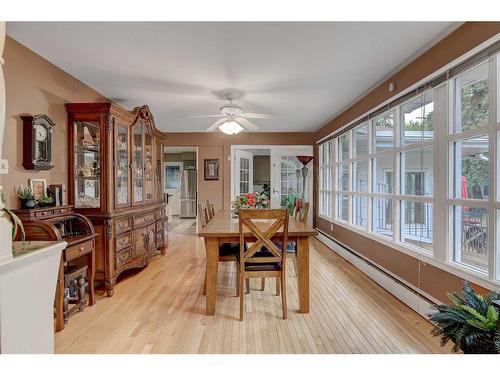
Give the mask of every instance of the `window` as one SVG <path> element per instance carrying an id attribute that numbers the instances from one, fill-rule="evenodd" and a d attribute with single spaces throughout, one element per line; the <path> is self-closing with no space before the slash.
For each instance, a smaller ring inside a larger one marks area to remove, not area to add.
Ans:
<path id="1" fill-rule="evenodd" d="M 374 159 L 374 166 L 375 164 L 374 173 L 374 192 L 381 193 L 387 193 L 389 194 L 393 192 L 393 156 L 386 156 L 384 157 L 378 157 Z"/>
<path id="2" fill-rule="evenodd" d="M 487 210 L 495 204 L 493 198 L 489 193 L 491 180 L 490 171 L 490 146 L 489 131 L 496 125 L 489 122 L 490 103 L 489 98 L 489 91 L 488 62 L 485 62 L 463 73 L 454 79 L 454 106 L 453 132 L 449 136 L 449 145 L 453 161 L 453 170 L 451 174 L 452 184 L 450 195 L 454 199 L 450 207 L 452 228 L 453 262 L 483 273 L 489 273 L 490 222 L 494 221 L 494 209 Z"/>
<path id="3" fill-rule="evenodd" d="M 417 143 L 432 140 L 434 136 L 434 119 L 433 121 L 434 110 L 433 91 L 426 92 L 427 93 L 409 101 L 401 106 L 402 134 L 403 145 Z"/>
<path id="4" fill-rule="evenodd" d="M 454 197 L 462 199 L 488 199 L 489 169 L 489 162 L 488 151 L 489 147 L 488 136 L 486 133 L 485 135 L 456 142 L 454 146 L 455 156 L 454 191 Z"/>
<path id="5" fill-rule="evenodd" d="M 456 132 L 461 132 L 480 128 L 488 124 L 489 102 L 488 69 L 488 63 L 486 61 L 477 67 L 461 75 L 455 79 L 455 116 L 454 127 Z"/>
<path id="6" fill-rule="evenodd" d="M 353 131 L 354 137 L 354 157 L 359 158 L 368 156 L 368 126 L 365 124 L 358 127 Z"/>
<path id="7" fill-rule="evenodd" d="M 373 120 L 373 124 L 375 136 L 375 151 L 377 152 L 382 151 L 393 148 L 394 130 L 394 113 L 390 111 L 390 113 L 382 115 Z"/>
<path id="8" fill-rule="evenodd" d="M 320 201 L 331 206 L 332 220 L 356 230 L 361 234 L 398 248 L 432 257 L 437 262 L 500 284 L 500 190 L 497 186 L 500 179 L 500 55 L 496 54 L 465 68 L 461 66 L 449 71 L 447 80 L 417 93 L 404 101 L 389 103 L 385 113 L 365 114 L 369 119 L 336 136 L 331 143 L 339 146 L 335 156 L 324 163 L 320 160 L 320 168 L 332 168 L 337 183 L 330 185 L 335 198 L 329 200 L 320 192 Z"/>
<path id="9" fill-rule="evenodd" d="M 348 160 L 350 156 L 349 155 L 349 149 L 350 151 L 349 142 L 349 133 L 347 133 L 339 138 L 339 161 L 341 161 Z"/>

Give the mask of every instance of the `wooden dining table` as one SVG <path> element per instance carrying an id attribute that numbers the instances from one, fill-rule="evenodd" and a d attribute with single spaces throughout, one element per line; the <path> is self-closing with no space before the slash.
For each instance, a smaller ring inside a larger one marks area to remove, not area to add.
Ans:
<path id="1" fill-rule="evenodd" d="M 225 243 L 239 243 L 239 224 L 238 217 L 234 217 L 230 210 L 219 210 L 216 214 L 207 224 L 204 228 L 199 231 L 198 236 L 204 238 L 206 253 L 206 315 L 214 315 L 215 311 L 217 291 L 217 276 L 219 260 L 219 246 Z M 302 313 L 309 313 L 309 290 L 310 286 L 309 279 L 309 238 L 318 234 L 312 227 L 305 224 L 293 217 L 289 218 L 288 240 L 297 243 L 296 255 L 297 267 L 299 310 Z M 260 220 L 255 224 L 263 229 L 271 225 L 271 221 Z M 245 233 L 245 240 L 248 242 L 256 241 L 249 231 Z M 279 230 L 276 235 L 276 240 L 283 230 Z"/>

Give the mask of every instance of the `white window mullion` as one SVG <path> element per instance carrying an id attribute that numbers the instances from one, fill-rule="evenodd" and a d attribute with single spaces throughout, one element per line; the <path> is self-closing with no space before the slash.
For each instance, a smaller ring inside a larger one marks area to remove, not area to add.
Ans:
<path id="1" fill-rule="evenodd" d="M 448 108 L 449 100 L 448 94 L 449 90 L 447 83 L 436 88 L 434 92 L 434 132 L 433 191 L 434 202 L 433 207 L 433 240 L 434 258 L 444 263 L 449 260 L 449 248 L 454 247 L 448 236 L 453 236 L 452 231 L 448 230 L 449 216 L 447 205 L 448 189 L 449 184 L 448 180 L 451 169 L 449 169 L 448 160 L 448 133 L 450 126 L 449 112 Z"/>
<path id="2" fill-rule="evenodd" d="M 488 274 L 490 279 L 497 279 L 499 275 L 498 270 L 498 256 L 496 249 L 497 238 L 496 223 L 495 199 L 497 195 L 496 187 L 498 177 L 495 172 L 497 163 L 497 146 L 496 121 L 497 117 L 496 112 L 496 57 L 493 56 L 489 58 L 488 66 L 489 106 L 488 120 L 489 124 L 488 150 L 489 160 L 489 165 L 488 200 L 489 204 L 488 211 L 489 215 L 488 226 Z"/>
<path id="3" fill-rule="evenodd" d="M 401 144 L 400 135 L 401 131 L 400 114 L 400 108 L 399 105 L 395 111 L 394 109 L 394 121 L 393 126 L 394 130 L 393 135 L 394 135 L 393 152 L 393 182 L 392 193 L 393 197 L 397 194 L 401 194 L 400 187 L 401 176 L 399 155 L 397 149 Z M 392 220 L 393 238 L 394 241 L 397 242 L 401 240 L 400 233 L 402 224 L 401 219 L 401 206 L 400 201 L 393 198 L 392 202 L 393 216 Z"/>

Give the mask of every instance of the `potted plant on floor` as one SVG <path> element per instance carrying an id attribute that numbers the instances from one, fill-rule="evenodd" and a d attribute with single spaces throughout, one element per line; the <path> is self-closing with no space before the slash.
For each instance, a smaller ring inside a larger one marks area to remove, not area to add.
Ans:
<path id="1" fill-rule="evenodd" d="M 498 325 L 499 317 L 499 311 L 493 306 L 492 301 L 500 299 L 500 294 L 495 292 L 490 293 L 484 297 L 476 293 L 467 281 L 464 285 L 462 294 L 454 293 L 449 293 L 448 295 L 454 305 L 434 305 L 436 312 L 429 314 L 430 320 L 437 325 L 432 331 L 432 336 L 441 336 L 441 346 L 445 345 L 451 340 L 454 344 L 452 351 L 454 353 L 461 351 L 466 354 L 498 354 L 499 350 L 499 329 Z"/>
<path id="2" fill-rule="evenodd" d="M 17 194 L 21 202 L 21 209 L 30 209 L 35 208 L 36 204 L 33 192 L 30 186 L 23 187 L 23 185 L 22 184 L 18 190 L 18 194 Z"/>

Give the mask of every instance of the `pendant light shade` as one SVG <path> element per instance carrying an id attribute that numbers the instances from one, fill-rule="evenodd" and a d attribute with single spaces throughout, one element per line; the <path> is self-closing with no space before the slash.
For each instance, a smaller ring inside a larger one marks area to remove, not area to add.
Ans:
<path id="1" fill-rule="evenodd" d="M 237 134 L 243 130 L 243 127 L 239 125 L 236 121 L 230 120 L 223 122 L 219 127 L 219 130 L 226 134 L 230 135 Z"/>

